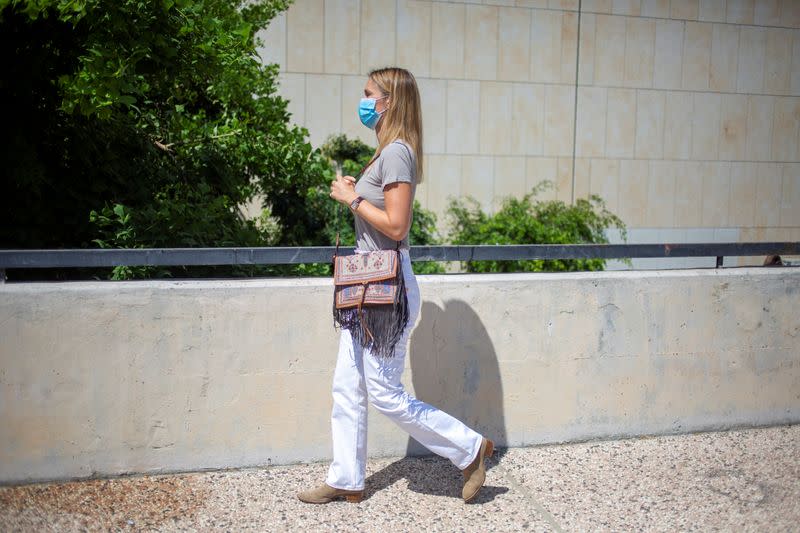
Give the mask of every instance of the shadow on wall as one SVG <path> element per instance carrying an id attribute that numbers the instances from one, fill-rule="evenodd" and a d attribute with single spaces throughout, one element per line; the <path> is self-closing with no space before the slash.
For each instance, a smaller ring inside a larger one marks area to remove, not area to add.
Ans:
<path id="1" fill-rule="evenodd" d="M 503 406 L 502 386 L 496 354 L 490 338 L 479 317 L 467 303 L 459 300 L 448 300 L 444 309 L 433 303 L 423 301 L 421 318 L 410 340 L 409 362 L 413 375 L 412 381 L 414 393 L 417 398 L 438 408 L 460 420 L 476 431 L 493 440 L 496 446 L 505 447 L 507 442 Z M 406 455 L 426 455 L 431 453 L 410 436 Z"/>
<path id="2" fill-rule="evenodd" d="M 504 417 L 502 386 L 497 358 L 490 338 L 479 317 L 467 303 L 457 300 L 447 301 L 444 310 L 437 305 L 423 300 L 420 319 L 410 339 L 408 357 L 413 376 L 412 380 L 414 395 L 419 399 L 457 418 L 476 431 L 493 440 L 498 448 L 491 459 L 486 462 L 487 471 L 493 466 L 505 451 L 507 440 Z M 402 478 L 407 479 L 410 490 L 427 494 L 461 497 L 462 474 L 450 461 L 434 454 L 409 436 L 406 456 L 430 456 L 419 459 L 404 458 L 371 475 L 367 480 L 372 492 L 376 492 Z M 486 485 L 476 499 L 476 503 L 490 501 L 509 489 L 503 487 Z"/>

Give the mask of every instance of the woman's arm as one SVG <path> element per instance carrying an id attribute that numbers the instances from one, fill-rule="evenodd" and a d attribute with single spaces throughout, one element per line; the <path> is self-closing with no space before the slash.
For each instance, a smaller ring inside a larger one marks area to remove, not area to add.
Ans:
<path id="1" fill-rule="evenodd" d="M 391 239 L 402 240 L 410 230 L 411 222 L 411 213 L 412 187 L 410 183 L 397 181 L 389 184 L 384 188 L 384 195 L 385 211 L 365 200 L 361 201 L 354 212 Z M 353 178 L 352 185 L 341 184 L 344 189 L 341 195 L 346 206 L 359 195 L 354 190 L 354 178 L 347 176 L 341 179 Z"/>

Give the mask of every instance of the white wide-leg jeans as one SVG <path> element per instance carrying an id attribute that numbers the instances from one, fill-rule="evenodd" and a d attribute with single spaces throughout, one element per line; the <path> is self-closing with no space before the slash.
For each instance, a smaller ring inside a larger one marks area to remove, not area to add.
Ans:
<path id="1" fill-rule="evenodd" d="M 366 471 L 368 403 L 372 405 L 429 450 L 448 459 L 460 469 L 466 468 L 477 456 L 482 440 L 481 435 L 450 415 L 408 394 L 401 382 L 409 336 L 416 323 L 421 307 L 420 292 L 407 249 L 401 249 L 400 254 L 409 304 L 409 322 L 390 359 L 376 356 L 353 341 L 349 330 L 341 329 L 339 348 L 332 386 L 333 406 L 331 419 L 333 450 L 333 459 L 325 482 L 332 487 L 348 490 L 360 490 L 364 488 Z"/>

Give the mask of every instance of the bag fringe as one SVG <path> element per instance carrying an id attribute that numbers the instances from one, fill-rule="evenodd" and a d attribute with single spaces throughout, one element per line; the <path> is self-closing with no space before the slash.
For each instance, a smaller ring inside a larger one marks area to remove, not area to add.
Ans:
<path id="1" fill-rule="evenodd" d="M 334 327 L 349 330 L 354 340 L 363 348 L 367 348 L 374 354 L 381 357 L 393 357 L 396 344 L 400 340 L 409 320 L 408 300 L 402 266 L 402 259 L 398 251 L 397 291 L 393 304 L 364 304 L 360 310 L 363 317 L 363 325 L 360 320 L 358 307 L 341 308 L 337 310 L 334 298 L 333 307 Z M 372 336 L 364 329 L 364 325 L 371 332 Z"/>

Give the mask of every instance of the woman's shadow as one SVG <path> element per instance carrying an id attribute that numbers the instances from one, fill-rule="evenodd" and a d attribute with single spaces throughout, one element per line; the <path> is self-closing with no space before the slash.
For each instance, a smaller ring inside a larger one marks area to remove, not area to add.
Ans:
<path id="1" fill-rule="evenodd" d="M 420 320 L 411 335 L 408 356 L 412 374 L 413 396 L 457 418 L 471 428 L 492 440 L 496 446 L 494 455 L 485 462 L 487 471 L 503 456 L 507 445 L 503 406 L 502 386 L 497 359 L 491 340 L 479 317 L 467 303 L 459 300 L 447 300 L 444 309 L 433 303 L 423 301 Z M 408 489 L 425 494 L 460 497 L 463 475 L 449 460 L 434 454 L 409 436 L 406 457 L 391 464 L 367 478 L 368 494 L 387 488 L 399 479 L 408 479 Z M 497 495 L 508 491 L 506 487 L 484 485 L 474 502 L 478 503 L 492 500 Z"/>

